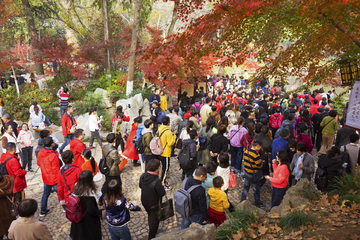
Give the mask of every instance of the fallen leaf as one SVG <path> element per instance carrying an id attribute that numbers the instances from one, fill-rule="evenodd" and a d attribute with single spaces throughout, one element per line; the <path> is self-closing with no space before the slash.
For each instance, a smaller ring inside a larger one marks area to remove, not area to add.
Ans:
<path id="1" fill-rule="evenodd" d="M 331 225 L 333 226 L 340 227 L 345 226 L 341 223 L 332 223 Z"/>
<path id="2" fill-rule="evenodd" d="M 356 225 L 357 223 L 357 222 L 353 220 L 347 223 Z"/>
<path id="3" fill-rule="evenodd" d="M 237 234 L 232 234 L 233 239 L 235 240 L 239 240 L 243 238 L 244 238 L 244 234 L 241 228 L 238 232 L 237 230 Z"/>
<path id="4" fill-rule="evenodd" d="M 270 215 L 270 218 L 275 219 L 281 219 L 281 217 L 278 213 L 274 213 Z"/>
<path id="5" fill-rule="evenodd" d="M 255 230 L 251 228 L 248 228 L 247 233 L 250 237 L 254 239 L 258 237 L 256 234 Z"/>
<path id="6" fill-rule="evenodd" d="M 351 201 L 348 200 L 343 200 L 341 206 L 341 208 L 346 208 L 346 206 L 347 208 L 346 203 Z"/>
<path id="7" fill-rule="evenodd" d="M 334 231 L 335 229 L 334 228 L 330 228 L 330 230 Z"/>
<path id="8" fill-rule="evenodd" d="M 261 226 L 258 228 L 258 233 L 259 231 L 260 235 L 264 235 L 267 231 L 269 229 L 264 226 Z"/>
<path id="9" fill-rule="evenodd" d="M 258 224 L 256 223 L 251 223 L 251 225 L 250 223 L 251 227 L 256 228 L 258 228 Z"/>
<path id="10" fill-rule="evenodd" d="M 328 198 L 327 194 L 323 195 L 322 195 L 318 204 L 317 205 L 317 206 L 322 207 L 329 206 L 330 204 L 328 200 Z"/>

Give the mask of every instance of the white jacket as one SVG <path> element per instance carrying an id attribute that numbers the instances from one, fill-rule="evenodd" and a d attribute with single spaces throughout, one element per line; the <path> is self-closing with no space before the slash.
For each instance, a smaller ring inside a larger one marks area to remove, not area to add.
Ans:
<path id="1" fill-rule="evenodd" d="M 92 132 L 96 131 L 94 130 L 99 130 L 99 126 L 98 124 L 100 123 L 100 119 L 98 122 L 97 117 L 98 116 L 91 114 L 89 117 L 89 130 Z"/>

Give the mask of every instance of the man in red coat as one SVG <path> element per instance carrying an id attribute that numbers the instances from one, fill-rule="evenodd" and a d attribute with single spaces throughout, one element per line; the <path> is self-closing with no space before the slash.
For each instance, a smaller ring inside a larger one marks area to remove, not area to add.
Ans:
<path id="1" fill-rule="evenodd" d="M 62 129 L 64 137 L 65 142 L 63 143 L 59 149 L 60 154 L 61 154 L 64 148 L 68 145 L 70 141 L 74 139 L 74 133 L 71 133 L 71 129 L 72 127 L 77 125 L 76 121 L 73 115 L 73 109 L 71 105 L 67 106 L 67 110 L 65 114 L 61 117 L 61 121 Z"/>
<path id="2" fill-rule="evenodd" d="M 37 160 L 37 164 L 41 170 L 44 187 L 43 193 L 41 201 L 40 217 L 43 217 L 51 211 L 47 207 L 47 202 L 50 195 L 52 191 L 57 191 L 58 174 L 60 170 L 60 163 L 59 159 L 58 152 L 51 149 L 56 145 L 51 137 L 46 137 L 44 140 L 44 148 L 42 148 L 38 154 Z"/>
<path id="3" fill-rule="evenodd" d="M 63 207 L 64 209 L 66 208 L 66 204 L 75 184 L 78 180 L 79 176 L 82 171 L 82 169 L 73 164 L 74 160 L 75 160 L 72 151 L 68 150 L 63 152 L 61 156 L 63 161 L 66 164 L 62 168 L 58 173 L 58 179 L 57 186 L 58 196 L 60 203 Z"/>
<path id="4" fill-rule="evenodd" d="M 83 150 L 87 148 L 85 144 L 81 141 L 84 139 L 85 135 L 85 133 L 83 129 L 77 129 L 75 132 L 75 139 L 70 141 L 70 149 L 73 153 L 75 158 L 74 166 L 75 165 L 81 168 L 82 164 L 85 162 L 82 156 L 81 155 L 83 151 Z"/>
<path id="5" fill-rule="evenodd" d="M 6 169 L 9 175 L 15 179 L 13 189 L 15 206 L 19 205 L 20 201 L 22 201 L 25 195 L 24 194 L 24 190 L 27 186 L 25 175 L 26 175 L 27 171 L 22 169 L 19 161 L 20 159 L 15 155 L 16 151 L 16 147 L 15 143 L 9 141 L 6 145 L 6 153 L 1 154 L 0 163 L 4 164 L 6 161 Z"/>

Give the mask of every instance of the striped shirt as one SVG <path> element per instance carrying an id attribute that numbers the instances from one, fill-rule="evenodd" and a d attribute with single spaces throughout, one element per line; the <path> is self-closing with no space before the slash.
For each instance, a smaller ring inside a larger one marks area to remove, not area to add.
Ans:
<path id="1" fill-rule="evenodd" d="M 66 93 L 63 93 L 59 95 L 60 101 L 60 106 L 68 106 L 68 99 L 70 95 Z"/>
<path id="2" fill-rule="evenodd" d="M 251 149 L 246 150 L 244 154 L 244 168 L 246 172 L 247 173 L 251 175 L 254 173 L 257 173 L 261 168 L 263 164 L 260 158 L 260 154 L 259 154 L 254 150 L 250 148 Z"/>

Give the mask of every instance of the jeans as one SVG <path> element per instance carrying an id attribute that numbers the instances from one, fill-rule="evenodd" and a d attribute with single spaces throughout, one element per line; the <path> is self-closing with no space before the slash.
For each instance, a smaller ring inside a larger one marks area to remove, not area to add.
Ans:
<path id="1" fill-rule="evenodd" d="M 253 181 L 253 177 L 247 173 L 244 174 L 245 180 L 243 190 L 240 203 L 241 202 L 245 200 L 246 200 L 250 186 L 252 186 L 254 193 L 255 205 L 258 206 L 260 205 L 260 193 L 261 181 L 257 182 L 257 183 Z"/>
<path id="2" fill-rule="evenodd" d="M 201 214 L 194 214 L 192 215 L 188 218 L 183 218 L 182 223 L 181 230 L 188 228 L 191 224 L 192 223 L 197 223 L 201 224 L 203 221 L 202 222 L 202 218 Z"/>
<path id="3" fill-rule="evenodd" d="M 91 134 L 89 146 L 92 147 L 93 145 L 94 139 L 95 137 L 100 146 L 102 146 L 102 142 L 100 137 L 99 132 L 98 130 L 93 131 L 95 132 L 91 131 Z"/>
<path id="4" fill-rule="evenodd" d="M 51 123 L 49 119 L 45 116 L 44 115 L 45 119 L 45 123 L 46 121 L 50 126 L 51 124 Z"/>
<path id="5" fill-rule="evenodd" d="M 26 147 L 22 148 L 22 155 L 23 169 L 26 169 L 26 166 L 28 166 L 28 170 L 31 170 L 32 168 L 32 161 L 33 147 Z"/>
<path id="6" fill-rule="evenodd" d="M 162 168 L 161 173 L 161 178 L 160 178 L 162 182 L 166 182 L 166 178 L 168 174 L 170 165 L 170 157 L 156 156 L 157 158 L 161 163 Z"/>
<path id="7" fill-rule="evenodd" d="M 67 106 L 60 106 L 61 118 L 66 111 L 67 109 Z"/>
<path id="8" fill-rule="evenodd" d="M 241 172 L 241 168 L 243 155 L 243 147 L 235 147 L 231 146 L 231 166 L 233 169 L 234 167 L 236 172 Z"/>
<path id="9" fill-rule="evenodd" d="M 64 140 L 65 142 L 61 145 L 60 149 L 62 150 L 68 145 L 70 141 L 74 139 L 74 134 L 69 134 L 66 136 L 64 136 Z"/>
<path id="10" fill-rule="evenodd" d="M 276 207 L 274 206 L 278 206 L 280 205 L 283 198 L 286 192 L 287 188 L 277 188 L 273 187 L 272 194 L 272 199 L 271 208 Z"/>
<path id="11" fill-rule="evenodd" d="M 45 212 L 47 209 L 47 202 L 50 195 L 53 189 L 57 192 L 57 187 L 56 183 L 55 185 L 48 185 L 44 184 L 44 188 L 42 197 L 41 202 L 41 206 L 40 210 L 41 212 Z"/>
<path id="12" fill-rule="evenodd" d="M 122 227 L 117 226 L 113 226 L 110 224 L 108 224 L 108 229 L 112 240 L 131 240 L 131 237 L 129 229 L 127 225 L 121 226 Z"/>

